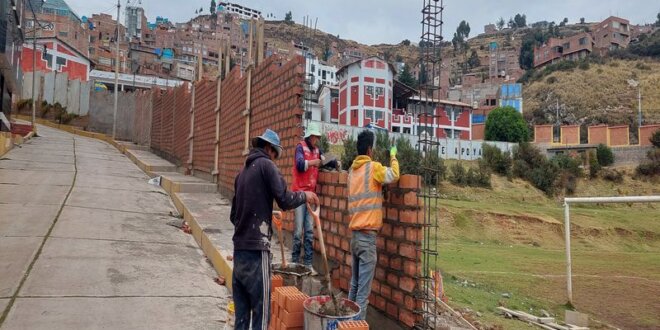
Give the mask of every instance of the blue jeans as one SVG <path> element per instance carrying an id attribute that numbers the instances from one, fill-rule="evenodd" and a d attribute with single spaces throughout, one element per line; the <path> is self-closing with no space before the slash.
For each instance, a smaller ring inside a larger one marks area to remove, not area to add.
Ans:
<path id="1" fill-rule="evenodd" d="M 372 281 L 374 277 L 377 261 L 376 232 L 371 232 L 367 233 L 359 231 L 353 231 L 351 241 L 352 263 L 352 274 L 348 299 L 357 303 L 362 308 L 358 319 L 365 320 L 367 312 L 367 307 L 369 303 L 368 299 L 370 294 Z"/>
<path id="2" fill-rule="evenodd" d="M 291 262 L 296 263 L 300 263 L 301 243 L 302 243 L 304 249 L 303 264 L 307 266 L 312 266 L 313 250 L 313 218 L 307 209 L 307 204 L 304 204 L 295 209 L 295 229 L 293 237 L 292 258 Z M 304 230 L 304 243 L 303 240 L 303 228 Z"/>
<path id="3" fill-rule="evenodd" d="M 232 293 L 235 306 L 235 329 L 240 330 L 267 330 L 270 320 L 271 282 L 271 260 L 269 251 L 247 250 L 234 250 L 234 267 L 232 277 L 233 284 Z"/>

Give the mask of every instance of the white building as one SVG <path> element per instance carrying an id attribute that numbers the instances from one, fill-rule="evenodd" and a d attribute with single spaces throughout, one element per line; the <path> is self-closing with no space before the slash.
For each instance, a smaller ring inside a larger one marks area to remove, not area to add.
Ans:
<path id="1" fill-rule="evenodd" d="M 217 12 L 225 12 L 239 14 L 240 18 L 244 19 L 261 18 L 261 12 L 257 10 L 246 7 L 241 5 L 228 2 L 220 2 L 217 8 Z"/>
<path id="2" fill-rule="evenodd" d="M 337 73 L 338 69 L 334 66 L 325 65 L 318 60 L 318 58 L 308 56 L 306 62 L 306 78 L 311 82 L 311 91 L 317 91 L 321 85 L 337 86 L 338 82 Z"/>

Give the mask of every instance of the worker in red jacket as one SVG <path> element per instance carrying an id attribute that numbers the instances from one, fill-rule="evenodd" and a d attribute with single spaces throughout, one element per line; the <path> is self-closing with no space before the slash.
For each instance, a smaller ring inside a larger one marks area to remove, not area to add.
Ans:
<path id="1" fill-rule="evenodd" d="M 324 159 L 323 153 L 318 146 L 321 138 L 321 133 L 318 124 L 312 122 L 307 127 L 304 139 L 297 145 L 295 153 L 295 161 L 293 173 L 293 182 L 291 190 L 295 192 L 315 192 L 318 178 L 319 169 L 323 167 L 330 168 L 339 168 L 339 162 L 335 160 L 330 161 L 323 165 Z M 295 209 L 295 227 L 293 239 L 292 258 L 291 262 L 300 264 L 301 245 L 304 250 L 303 263 L 306 266 L 311 267 L 312 263 L 313 249 L 313 219 L 304 204 Z M 303 240 L 303 229 L 304 231 L 304 243 Z"/>

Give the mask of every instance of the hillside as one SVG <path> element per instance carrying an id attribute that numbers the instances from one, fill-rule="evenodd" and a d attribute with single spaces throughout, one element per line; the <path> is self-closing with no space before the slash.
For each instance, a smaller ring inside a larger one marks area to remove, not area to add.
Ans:
<path id="1" fill-rule="evenodd" d="M 563 208 L 560 200 L 547 197 L 524 181 L 492 176 L 493 189 L 458 187 L 443 181 L 440 189 L 441 197 L 439 210 L 440 232 L 438 239 L 439 258 L 437 267 L 442 270 L 447 294 L 451 305 L 481 324 L 483 329 L 531 329 L 523 322 L 504 319 L 495 308 L 500 305 L 538 315 L 544 310 L 562 320 L 566 301 L 563 220 Z M 618 205 L 576 205 L 571 208 L 574 305 L 582 312 L 590 314 L 591 329 L 603 329 L 601 322 L 627 329 L 656 329 L 660 324 L 657 309 L 660 304 L 660 292 L 655 284 L 660 279 L 656 270 L 660 265 L 660 227 L 656 221 L 660 216 L 660 206 L 653 204 L 622 204 Z M 622 185 L 607 181 L 580 179 L 576 195 L 581 196 L 615 196 L 636 194 L 643 195 L 660 193 L 658 184 L 636 180 L 627 175 Z"/>
<path id="2" fill-rule="evenodd" d="M 588 67 L 582 66 L 565 71 L 555 71 L 543 77 L 524 86 L 523 93 L 525 104 L 525 112 L 527 119 L 534 123 L 555 122 L 557 100 L 560 106 L 560 116 L 563 122 L 569 124 L 594 124 L 598 123 L 621 124 L 629 124 L 636 123 L 637 105 L 637 88 L 630 87 L 627 81 L 631 78 L 640 82 L 643 99 L 642 103 L 643 115 L 647 122 L 660 122 L 660 64 L 659 60 L 615 60 L 611 59 L 602 64 L 589 63 Z"/>

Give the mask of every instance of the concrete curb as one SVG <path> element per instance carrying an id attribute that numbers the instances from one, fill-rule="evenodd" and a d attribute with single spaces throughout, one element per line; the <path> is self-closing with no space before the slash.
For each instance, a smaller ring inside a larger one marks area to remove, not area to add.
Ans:
<path id="1" fill-rule="evenodd" d="M 232 288 L 232 282 L 233 264 L 227 259 L 228 255 L 224 255 L 219 249 L 214 246 L 204 229 L 191 213 L 183 202 L 179 197 L 177 193 L 182 192 L 193 192 L 190 190 L 196 190 L 202 193 L 215 193 L 215 190 L 211 192 L 207 191 L 208 187 L 212 186 L 217 189 L 215 185 L 211 183 L 187 182 L 176 181 L 167 177 L 167 174 L 161 177 L 161 185 L 168 194 L 179 213 L 188 224 L 192 231 L 192 235 L 197 243 L 211 263 L 217 274 L 225 278 L 225 285 L 230 291 Z M 42 119 L 37 119 L 37 123 L 42 125 L 61 130 L 74 134 L 103 141 L 113 145 L 118 151 L 127 156 L 130 160 L 150 177 L 158 175 L 156 170 L 163 169 L 156 166 L 151 166 L 137 157 L 128 146 L 113 140 L 112 138 L 104 134 L 98 133 L 88 132 L 72 126 L 56 124 Z"/>

